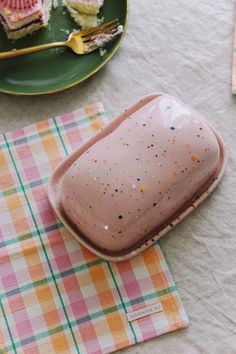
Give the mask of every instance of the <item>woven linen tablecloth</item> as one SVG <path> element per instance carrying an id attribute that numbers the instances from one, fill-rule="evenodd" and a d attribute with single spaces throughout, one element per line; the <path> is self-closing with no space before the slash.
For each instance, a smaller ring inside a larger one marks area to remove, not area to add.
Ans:
<path id="1" fill-rule="evenodd" d="M 83 247 L 68 232 L 54 214 L 47 199 L 46 188 L 47 181 L 53 170 L 65 157 L 105 124 L 108 119 L 101 104 L 94 104 L 83 109 L 38 123 L 0 136 L 0 320 L 0 353 L 108 353 L 189 325 L 188 320 L 175 285 L 158 242 L 142 254 L 128 261 L 117 264 L 107 262 L 98 258 Z M 127 321 L 127 313 L 147 306 L 158 301 L 162 303 L 163 311 L 131 322 Z"/>
<path id="2" fill-rule="evenodd" d="M 236 94 L 236 24 L 235 27 L 234 39 L 233 56 L 233 60 L 232 77 L 232 90 L 233 94 Z"/>

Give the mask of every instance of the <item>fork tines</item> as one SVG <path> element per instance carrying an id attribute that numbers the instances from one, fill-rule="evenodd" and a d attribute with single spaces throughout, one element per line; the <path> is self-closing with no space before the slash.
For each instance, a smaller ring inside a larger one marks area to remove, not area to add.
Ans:
<path id="1" fill-rule="evenodd" d="M 115 20 L 108 22 L 97 27 L 92 29 L 86 30 L 84 30 L 80 32 L 83 42 L 88 41 L 86 40 L 91 40 L 93 36 L 97 35 L 101 33 L 107 33 L 114 30 L 118 28 L 119 24 L 119 23 L 118 19 L 115 19 Z"/>

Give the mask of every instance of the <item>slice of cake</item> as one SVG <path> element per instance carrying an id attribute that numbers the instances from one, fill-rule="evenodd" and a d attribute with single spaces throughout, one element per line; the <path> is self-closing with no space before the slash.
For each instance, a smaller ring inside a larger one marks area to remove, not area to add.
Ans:
<path id="1" fill-rule="evenodd" d="M 7 7 L 0 3 L 0 20 L 2 24 L 9 39 L 13 39 L 14 40 L 19 39 L 42 28 L 47 26 L 50 15 L 51 4 L 51 0 L 38 0 L 31 8 L 21 9 L 15 9 Z"/>
<path id="2" fill-rule="evenodd" d="M 96 15 L 87 15 L 80 12 L 69 6 L 66 6 L 71 16 L 78 25 L 80 27 L 83 29 L 86 29 L 93 28 L 99 25 L 103 22 L 103 19 L 99 19 Z"/>
<path id="3" fill-rule="evenodd" d="M 103 6 L 104 0 L 67 0 L 67 2 L 68 6 L 84 14 L 91 15 L 95 15 L 99 13 L 101 7 Z"/>
<path id="4" fill-rule="evenodd" d="M 74 20 L 82 29 L 86 29 L 93 28 L 97 26 L 103 22 L 103 19 L 100 19 L 96 16 L 99 12 L 101 7 L 103 6 L 104 0 L 63 0 L 63 4 L 67 9 Z"/>

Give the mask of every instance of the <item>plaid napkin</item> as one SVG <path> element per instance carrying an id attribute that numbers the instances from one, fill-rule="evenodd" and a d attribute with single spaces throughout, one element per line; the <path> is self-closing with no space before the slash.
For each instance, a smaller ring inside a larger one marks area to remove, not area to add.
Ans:
<path id="1" fill-rule="evenodd" d="M 235 28 L 234 41 L 233 58 L 233 62 L 232 79 L 232 93 L 235 94 L 236 94 L 236 25 Z"/>
<path id="2" fill-rule="evenodd" d="M 108 353 L 186 326 L 188 322 L 182 303 L 162 252 L 158 243 L 139 256 L 119 264 L 110 263 L 98 258 L 79 244 L 66 230 L 50 208 L 46 193 L 46 183 L 53 170 L 65 157 L 106 123 L 108 119 L 101 104 L 93 104 L 81 110 L 34 124 L 7 134 L 0 136 L 0 298 L 0 353 L 94 353 Z M 163 311 L 129 322 L 126 314 L 154 303 L 161 301 Z"/>

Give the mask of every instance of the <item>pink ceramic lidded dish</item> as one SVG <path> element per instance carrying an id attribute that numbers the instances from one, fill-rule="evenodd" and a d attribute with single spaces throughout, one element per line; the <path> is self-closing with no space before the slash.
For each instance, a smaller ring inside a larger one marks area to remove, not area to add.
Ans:
<path id="1" fill-rule="evenodd" d="M 200 204 L 217 185 L 222 177 L 226 161 L 225 151 L 223 141 L 216 131 L 195 111 L 179 100 L 166 94 L 153 94 L 144 98 L 133 105 L 84 144 L 56 168 L 48 184 L 48 195 L 52 206 L 58 216 L 70 232 L 85 246 L 93 252 L 107 260 L 120 261 L 130 258 L 150 246 L 166 233 Z"/>

